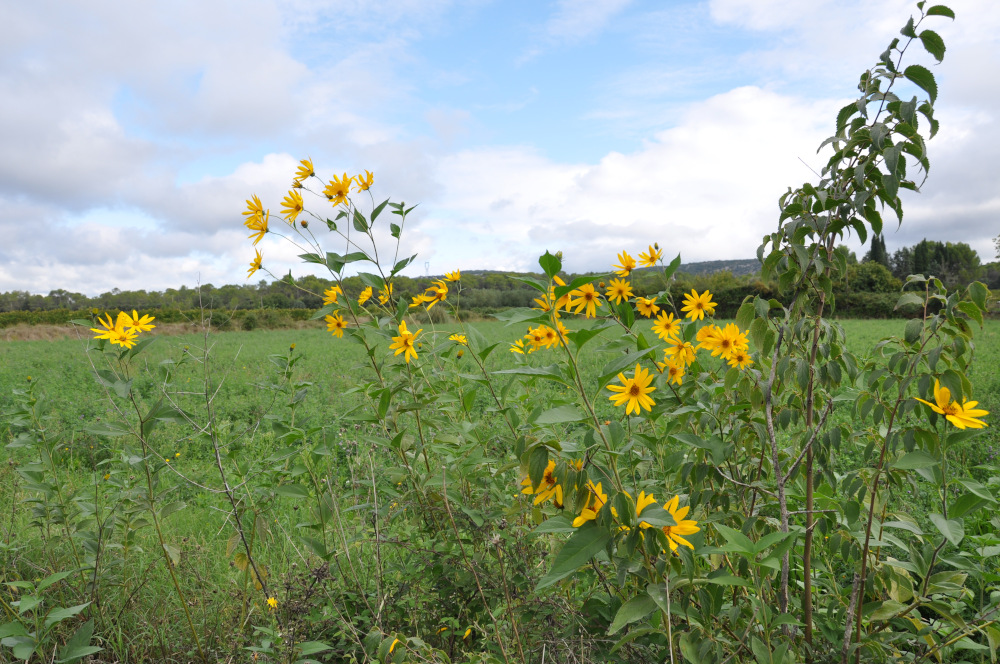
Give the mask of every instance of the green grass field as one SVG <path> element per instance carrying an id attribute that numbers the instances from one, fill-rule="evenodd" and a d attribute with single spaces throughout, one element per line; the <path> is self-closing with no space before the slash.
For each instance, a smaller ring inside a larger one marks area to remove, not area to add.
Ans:
<path id="1" fill-rule="evenodd" d="M 219 333 L 211 336 L 214 380 L 219 389 L 215 404 L 221 426 L 236 429 L 262 422 L 262 430 L 241 453 L 256 459 L 266 458 L 278 445 L 261 416 L 281 406 L 264 386 L 271 382 L 276 369 L 268 357 L 285 353 L 293 342 L 304 359 L 296 368 L 296 379 L 313 383 L 296 417 L 299 425 L 317 427 L 317 434 L 338 450 L 331 462 L 335 481 L 353 486 L 357 478 L 343 476 L 350 464 L 345 461 L 364 427 L 343 420 L 344 415 L 360 404 L 358 394 L 349 392 L 366 358 L 362 347 L 318 329 Z M 0 348 L 0 411 L 10 409 L 12 390 L 26 387 L 29 378 L 50 401 L 49 433 L 64 436 L 57 461 L 66 491 L 74 496 L 96 491 L 113 451 L 104 448 L 103 440 L 86 429 L 116 417 L 94 376 L 85 352 L 88 340 L 4 342 Z M 221 659 L 252 642 L 248 635 L 233 636 L 241 620 L 263 608 L 248 605 L 227 551 L 227 514 L 217 498 L 171 476 L 173 500 L 184 500 L 188 506 L 167 521 L 167 537 L 183 549 L 182 583 L 191 598 L 191 609 L 208 648 Z M 137 553 L 123 563 L 142 584 L 131 598 L 118 598 L 119 616 L 103 616 L 114 629 L 102 634 L 104 647 L 116 657 L 105 661 L 147 661 L 190 650 L 178 614 L 162 610 L 176 603 L 168 580 L 153 552 L 156 547 L 148 528 L 140 532 Z M 24 557 L 37 546 L 41 532 L 28 526 L 30 511 L 20 502 L 30 495 L 12 467 L 24 461 L 22 451 L 4 449 L 0 482 L 0 561 L 24 574 L 43 576 L 56 565 Z M 291 534 L 297 521 L 295 500 L 281 499 L 268 508 L 274 523 L 260 524 L 269 541 L 268 564 L 284 571 L 281 581 L 289 587 L 308 563 Z M 158 436 L 158 454 L 172 459 L 173 466 L 189 480 L 211 486 L 214 472 L 212 451 L 202 438 L 189 436 L 178 426 Z M 976 330 L 976 364 L 970 378 L 982 407 L 996 413 L 1000 405 L 1000 322 L 990 320 L 982 330 Z M 883 337 L 901 334 L 906 321 L 851 321 L 843 321 L 852 351 L 860 353 Z M 522 325 L 508 327 L 498 321 L 473 324 L 488 340 L 502 344 L 490 358 L 490 370 L 509 368 L 518 360 L 505 348 L 524 331 Z M 162 336 L 141 356 L 150 367 L 166 359 L 180 360 L 205 341 L 199 336 Z M 960 452 L 965 465 L 972 466 L 991 460 L 1000 443 L 995 429 L 990 429 Z M 202 384 L 204 366 L 191 360 L 177 372 L 175 383 L 197 392 Z M 583 361 L 582 372 L 595 376 L 608 356 L 597 353 Z M 139 378 L 134 386 L 145 396 L 157 392 L 151 378 Z M 438 342 L 459 329 L 456 324 L 437 327 Z M 606 399 L 597 399 L 600 416 L 614 416 Z M 429 325 L 424 327 L 423 343 L 434 344 Z M 5 419 L 0 427 L 6 445 L 10 438 Z M 850 465 L 861 458 L 848 453 L 841 462 Z M 347 509 L 364 506 L 356 496 Z M 192 393 L 192 402 L 203 398 Z"/>

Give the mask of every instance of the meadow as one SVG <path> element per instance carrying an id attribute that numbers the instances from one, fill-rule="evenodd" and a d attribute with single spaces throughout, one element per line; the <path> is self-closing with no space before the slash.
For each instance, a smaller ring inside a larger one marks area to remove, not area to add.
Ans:
<path id="1" fill-rule="evenodd" d="M 374 407 L 356 388 L 366 357 L 363 347 L 318 328 L 159 336 L 142 354 L 146 369 L 171 360 L 178 363 L 171 379 L 177 394 L 199 401 L 205 378 L 205 364 L 191 360 L 206 341 L 211 350 L 216 426 L 224 432 L 248 431 L 227 451 L 238 467 L 266 475 L 268 467 L 298 464 L 299 452 L 287 453 L 282 437 L 290 423 L 307 433 L 303 455 L 316 461 L 341 502 L 339 519 L 342 549 L 361 553 L 349 575 L 371 576 L 379 519 L 420 507 L 411 497 L 369 494 L 376 477 L 392 471 L 393 456 L 372 442 L 376 427 L 363 416 Z M 164 536 L 177 551 L 177 574 L 203 647 L 214 661 L 249 661 L 250 649 L 270 642 L 248 626 L 270 619 L 268 610 L 249 588 L 246 563 L 235 555 L 230 513 L 218 494 L 202 489 L 219 485 L 212 444 L 182 426 L 168 423 L 153 444 L 155 454 L 165 459 L 157 491 L 185 507 L 164 520 Z M 55 441 L 51 467 L 64 495 L 56 510 L 111 498 L 130 483 L 121 474 L 121 447 L 97 430 L 120 419 L 87 358 L 89 334 L 75 340 L 6 342 L 0 345 L 0 408 L 6 414 L 0 427 L 6 445 L 16 439 L 14 392 L 30 386 L 40 400 L 40 415 L 49 440 Z M 124 540 L 131 551 L 109 548 L 104 555 L 125 556 L 110 566 L 114 582 L 104 589 L 97 620 L 102 662 L 187 661 L 197 654 L 177 608 L 170 574 L 162 568 L 154 530 L 141 527 Z M 311 509 L 298 488 L 282 490 L 256 494 L 261 503 L 253 508 L 266 564 L 288 627 L 298 620 L 306 638 L 331 640 L 331 630 L 320 627 L 348 589 L 343 578 L 332 584 L 330 566 L 301 543 L 296 534 L 309 526 L 302 513 Z M 39 521 L 38 489 L 21 470 L 37 462 L 31 449 L 9 445 L 0 472 L 0 559 L 8 578 L 39 579 L 73 566 L 65 542 L 57 546 L 59 521 Z M 493 506 L 457 503 L 473 528 L 482 527 L 484 519 L 510 518 L 526 529 L 508 543 L 525 558 L 550 550 L 544 536 L 529 535 L 539 516 L 526 519 L 517 491 L 521 477 L 514 449 L 498 453 L 509 462 L 491 472 L 510 495 Z M 433 566 L 433 555 L 419 550 L 419 538 L 383 540 L 381 545 L 401 549 L 385 554 L 384 583 L 401 585 L 381 590 L 409 612 L 421 611 L 421 594 L 407 587 L 414 581 L 402 572 L 417 560 L 428 566 L 428 583 L 438 585 L 449 576 Z M 580 662 L 610 646 L 603 634 L 618 603 L 607 607 L 546 606 L 540 611 L 556 634 L 573 615 Z M 1000 404 L 1000 321 L 988 321 L 976 334 L 975 362 L 969 376 L 981 406 L 995 413 Z M 476 652 L 492 635 L 461 608 L 466 599 L 453 598 L 454 621 L 431 631 L 415 617 L 410 622 L 413 631 L 459 661 L 464 651 Z M 522 335 L 523 326 L 490 321 L 471 324 L 497 350 L 488 357 L 490 371 L 510 369 L 524 363 L 507 346 Z M 989 480 L 979 466 L 993 462 L 1000 445 L 995 428 L 957 449 L 959 474 Z M 901 335 L 906 321 L 842 321 L 852 352 L 872 349 L 881 338 Z M 295 380 L 306 392 L 292 398 L 275 389 L 282 361 L 294 344 Z M 834 454 L 830 465 L 846 472 L 865 462 L 862 448 L 845 446 Z M 933 490 L 923 486 L 917 493 L 896 494 L 891 507 L 905 512 L 919 503 L 933 503 Z M 423 344 L 430 348 L 462 329 L 457 324 L 426 326 Z M 608 358 L 604 352 L 580 355 L 580 372 L 593 381 Z M 153 401 L 158 388 L 154 371 L 136 378 L 132 388 Z M 569 390 L 556 384 L 542 383 L 530 388 L 559 404 Z M 621 413 L 599 394 L 594 400 L 599 418 L 621 419 Z M 551 661 L 569 661 L 566 644 L 553 635 L 549 643 Z M 458 381 L 477 370 L 467 357 L 457 368 Z M 833 412 L 831 422 L 850 420 L 847 403 Z M 61 588 L 60 604 L 80 604 L 70 589 Z M 465 448 L 458 463 L 479 463 L 480 455 Z M 480 393 L 468 406 L 486 409 L 489 401 Z M 493 428 L 479 433 L 480 441 L 492 437 L 500 423 L 494 418 Z M 338 586 L 336 593 L 327 588 L 322 603 L 316 597 L 323 585 Z M 649 322 L 639 322 L 635 330 L 648 332 Z M 444 402 L 435 407 L 446 413 L 453 404 Z M 544 562 L 528 576 L 544 573 Z M 562 649 L 565 659 L 552 657 Z"/>

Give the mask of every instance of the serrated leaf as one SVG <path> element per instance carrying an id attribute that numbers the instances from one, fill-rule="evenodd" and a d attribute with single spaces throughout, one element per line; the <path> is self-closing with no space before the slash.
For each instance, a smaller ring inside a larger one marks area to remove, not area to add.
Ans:
<path id="1" fill-rule="evenodd" d="M 658 608 L 656 602 L 646 592 L 631 599 L 621 606 L 616 615 L 607 633 L 609 636 L 614 634 L 621 630 L 626 625 L 642 620 Z"/>
<path id="2" fill-rule="evenodd" d="M 561 269 L 561 258 L 546 251 L 543 255 L 539 257 L 539 264 L 548 277 L 554 277 Z"/>
<path id="3" fill-rule="evenodd" d="M 937 15 L 941 16 L 945 16 L 955 20 L 955 15 L 953 11 L 949 7 L 942 5 L 936 5 L 929 8 L 926 13 L 927 16 Z"/>
<path id="4" fill-rule="evenodd" d="M 920 33 L 919 37 L 925 49 L 940 63 L 943 59 L 946 49 L 943 39 L 935 32 L 931 30 L 925 30 Z"/>
<path id="5" fill-rule="evenodd" d="M 566 543 L 556 556 L 551 569 L 539 582 L 536 587 L 536 591 L 546 588 L 571 575 L 578 569 L 592 559 L 596 554 L 604 549 L 611 537 L 611 532 L 590 522 L 578 529 Z"/>
<path id="6" fill-rule="evenodd" d="M 903 72 L 906 78 L 928 93 L 931 104 L 935 103 L 938 92 L 936 81 L 932 73 L 924 67 L 919 65 L 910 65 Z"/>

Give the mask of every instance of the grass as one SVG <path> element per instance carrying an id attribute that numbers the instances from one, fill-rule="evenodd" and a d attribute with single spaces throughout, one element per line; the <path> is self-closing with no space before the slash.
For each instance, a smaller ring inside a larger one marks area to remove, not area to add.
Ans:
<path id="1" fill-rule="evenodd" d="M 350 393 L 356 375 L 367 359 L 360 345 L 332 337 L 322 328 L 221 333 L 210 338 L 216 363 L 217 405 L 222 432 L 254 424 L 274 404 L 266 386 L 275 372 L 270 357 L 284 354 L 292 343 L 305 359 L 297 367 L 297 379 L 312 383 L 307 398 L 296 417 L 301 427 L 311 426 L 336 451 L 328 460 L 332 481 L 348 488 L 358 484 L 349 461 L 351 450 L 366 433 L 364 426 L 347 422 L 342 417 L 359 404 L 359 395 Z M 10 409 L 12 389 L 24 387 L 29 377 L 50 400 L 52 433 L 64 436 L 58 463 L 67 492 L 77 500 L 99 492 L 106 461 L 116 453 L 86 429 L 115 417 L 85 357 L 87 338 L 0 342 L 0 410 Z M 247 576 L 232 567 L 232 555 L 228 555 L 229 517 L 217 497 L 195 489 L 167 473 L 172 500 L 184 500 L 188 506 L 165 521 L 165 536 L 182 551 L 181 582 L 206 649 L 221 659 L 251 642 L 240 624 L 260 619 L 266 610 L 248 601 L 242 591 Z M 114 628 L 102 633 L 103 645 L 121 663 L 166 658 L 192 649 L 177 611 L 164 612 L 162 607 L 177 605 L 150 529 L 140 530 L 135 554 L 112 565 L 110 572 L 132 580 L 106 599 L 120 614 L 103 618 Z M 31 495 L 13 469 L 19 451 L 5 449 L 12 463 L 0 465 L 0 534 L 4 539 L 0 560 L 23 575 L 43 575 L 55 565 L 24 557 L 19 551 L 41 550 L 42 531 L 30 527 L 31 509 L 20 502 Z M 267 561 L 289 597 L 309 565 L 303 551 L 296 550 L 292 533 L 301 519 L 295 499 L 283 498 L 270 505 L 260 529 L 268 539 Z M 977 330 L 976 364 L 970 377 L 982 406 L 994 413 L 1000 408 L 1000 321 L 989 321 L 983 330 Z M 214 471 L 210 449 L 203 440 L 170 428 L 159 439 L 158 454 L 172 459 L 172 466 L 196 483 L 213 484 Z M 901 334 L 905 321 L 851 321 L 842 321 L 852 350 L 859 353 L 887 335 Z M 150 367 L 170 358 L 178 362 L 204 341 L 199 334 L 162 335 L 142 357 Z M 488 340 L 501 344 L 490 358 L 492 369 L 510 368 L 518 359 L 505 349 L 523 330 L 496 322 L 481 322 L 474 325 Z M 992 428 L 961 453 L 967 467 L 990 460 L 1000 445 Z M 264 431 L 239 452 L 249 458 L 264 459 L 281 444 L 274 432 Z M 204 367 L 190 361 L 178 370 L 176 382 L 200 390 Z M 590 352 L 580 360 L 582 372 L 595 377 L 608 356 Z M 142 394 L 153 395 L 156 387 L 149 378 L 139 378 L 134 387 Z M 459 328 L 455 325 L 438 325 L 437 343 Z M 610 405 L 597 398 L 600 416 L 612 416 Z M 429 324 L 421 336 L 426 344 L 435 343 Z M 849 453 L 843 463 L 861 462 Z M 363 504 L 356 496 L 349 510 Z"/>

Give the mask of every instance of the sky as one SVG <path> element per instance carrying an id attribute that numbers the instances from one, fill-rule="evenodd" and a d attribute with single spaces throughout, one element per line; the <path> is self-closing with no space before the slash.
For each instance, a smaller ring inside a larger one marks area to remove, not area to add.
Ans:
<path id="1" fill-rule="evenodd" d="M 815 178 L 825 159 L 816 149 L 833 131 L 837 109 L 855 98 L 857 81 L 916 10 L 914 2 L 898 0 L 580 0 L 530 1 L 444 0 L 238 0 L 190 1 L 34 0 L 0 3 L 0 274 L 0 291 L 64 289 L 92 296 L 115 288 L 158 290 L 201 284 L 243 283 L 254 252 L 240 214 L 253 194 L 271 210 L 273 229 L 300 159 L 311 158 L 320 177 L 373 171 L 372 196 L 353 195 L 362 211 L 387 198 L 418 206 L 408 218 L 398 254 L 419 256 L 405 275 L 440 274 L 455 269 L 536 270 L 539 253 L 562 251 L 567 271 L 608 270 L 622 249 L 635 255 L 654 242 L 686 262 L 753 257 L 762 237 L 776 228 L 780 194 Z M 920 193 L 904 196 L 904 223 L 886 223 L 888 251 L 927 239 L 969 243 L 984 261 L 993 260 L 1000 219 L 1000 4 L 996 0 L 951 0 L 957 21 L 935 16 L 924 23 L 943 37 L 948 49 L 942 64 L 917 47 L 907 52 L 907 62 L 928 66 L 938 79 L 940 133 L 929 143 L 930 173 Z M 317 273 L 296 258 L 303 251 L 271 234 L 257 245 L 272 275 Z M 345 252 L 344 240 L 312 225 L 324 251 Z M 333 217 L 327 200 L 306 195 L 306 208 Z M 383 230 L 388 214 L 380 217 L 381 256 L 394 253 Z M 863 252 L 856 236 L 844 242 Z"/>

